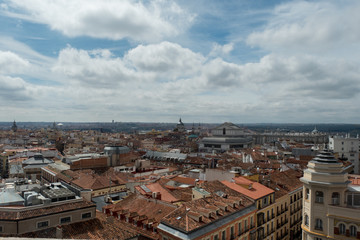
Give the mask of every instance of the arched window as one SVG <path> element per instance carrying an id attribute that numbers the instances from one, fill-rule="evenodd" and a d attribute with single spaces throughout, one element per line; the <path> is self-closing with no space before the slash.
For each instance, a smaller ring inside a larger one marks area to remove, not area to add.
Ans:
<path id="1" fill-rule="evenodd" d="M 355 237 L 357 236 L 357 228 L 356 227 L 352 225 L 351 227 L 350 225 L 350 236 Z"/>
<path id="2" fill-rule="evenodd" d="M 340 194 L 337 192 L 333 192 L 332 195 L 332 204 L 335 205 L 339 205 L 340 201 Z"/>
<path id="3" fill-rule="evenodd" d="M 345 224 L 341 224 L 343 223 L 339 224 L 339 234 L 341 234 L 345 235 L 346 233 L 346 229 Z"/>
<path id="4" fill-rule="evenodd" d="M 322 224 L 322 220 L 318 218 L 316 220 L 315 229 L 318 230 L 323 230 Z"/>
<path id="5" fill-rule="evenodd" d="M 307 214 L 305 214 L 305 225 L 308 226 L 309 226 L 309 218 Z"/>
<path id="6" fill-rule="evenodd" d="M 309 199 L 310 193 L 308 188 L 305 188 L 305 199 Z"/>
<path id="7" fill-rule="evenodd" d="M 322 191 L 316 191 L 315 194 L 315 202 L 318 203 L 323 203 L 324 200 L 323 193 Z"/>

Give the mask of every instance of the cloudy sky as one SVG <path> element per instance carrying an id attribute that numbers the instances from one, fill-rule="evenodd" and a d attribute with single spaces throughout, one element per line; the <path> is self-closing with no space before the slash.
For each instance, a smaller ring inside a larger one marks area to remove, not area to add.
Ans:
<path id="1" fill-rule="evenodd" d="M 187 0 L 172 1 L 168 0 L 143 1 L 121 0 L 0 0 L 0 121 L 108 121 L 176 122 L 180 116 L 186 122 L 219 122 L 230 121 L 238 123 L 360 123 L 360 0 L 348 1 L 309 1 Z"/>

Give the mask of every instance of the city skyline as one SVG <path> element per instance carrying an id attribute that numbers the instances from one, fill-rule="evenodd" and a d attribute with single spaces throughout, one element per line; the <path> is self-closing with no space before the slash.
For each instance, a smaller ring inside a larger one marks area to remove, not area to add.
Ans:
<path id="1" fill-rule="evenodd" d="M 175 122 L 180 116 L 188 122 L 297 123 L 357 123 L 360 116 L 359 109 L 360 72 L 356 53 L 359 48 L 360 32 L 358 27 L 360 5 L 358 1 L 247 1 L 227 1 L 223 3 L 215 1 L 103 1 L 95 0 L 83 2 L 1 0 L 0 6 L 0 105 L 3 113 L 0 121 L 109 122 L 112 118 L 119 122 Z"/>

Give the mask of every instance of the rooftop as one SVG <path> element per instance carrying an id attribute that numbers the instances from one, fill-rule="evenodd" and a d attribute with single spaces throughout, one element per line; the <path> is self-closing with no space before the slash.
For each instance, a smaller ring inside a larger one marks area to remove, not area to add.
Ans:
<path id="1" fill-rule="evenodd" d="M 224 181 L 222 181 L 222 183 L 230 188 L 243 194 L 249 197 L 254 200 L 259 199 L 272 193 L 275 191 L 257 182 L 253 182 L 243 177 L 236 177 L 238 178 L 234 178 L 234 182 Z"/>

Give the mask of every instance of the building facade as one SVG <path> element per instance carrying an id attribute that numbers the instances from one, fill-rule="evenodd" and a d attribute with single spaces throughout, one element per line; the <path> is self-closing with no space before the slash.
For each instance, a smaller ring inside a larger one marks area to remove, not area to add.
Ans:
<path id="1" fill-rule="evenodd" d="M 355 175 L 360 173 L 359 155 L 360 139 L 358 138 L 352 138 L 348 135 L 346 136 L 330 136 L 329 139 L 329 149 L 338 154 L 340 159 L 346 159 L 346 160 L 351 162 L 354 167 L 354 171 Z"/>
<path id="2" fill-rule="evenodd" d="M 303 190 L 303 220 L 302 224 L 303 240 L 347 239 L 360 239 L 360 186 L 352 184 L 349 180 L 348 175 L 344 168 L 343 163 L 335 159 L 332 153 L 328 152 L 322 151 L 312 160 L 308 164 L 308 168 L 304 171 L 304 175 L 301 179 L 304 185 Z"/>
<path id="3" fill-rule="evenodd" d="M 211 130 L 212 137 L 204 137 L 199 143 L 199 152 L 211 152 L 213 151 L 218 152 L 224 152 L 233 149 L 239 149 L 248 148 L 252 146 L 253 139 L 246 134 L 242 128 L 230 122 L 226 122 L 221 125 Z"/>

